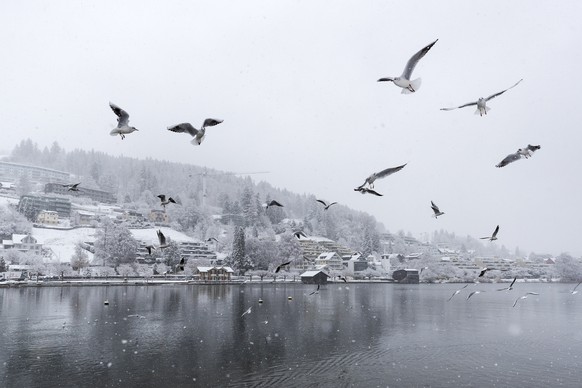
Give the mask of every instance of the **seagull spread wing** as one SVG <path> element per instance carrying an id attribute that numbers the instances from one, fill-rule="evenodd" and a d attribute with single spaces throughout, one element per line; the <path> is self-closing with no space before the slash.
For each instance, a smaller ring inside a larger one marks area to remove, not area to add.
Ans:
<path id="1" fill-rule="evenodd" d="M 199 131 L 195 128 L 189 123 L 182 123 L 166 128 L 170 131 L 178 133 L 188 133 L 192 136 L 194 137 Z"/>
<path id="2" fill-rule="evenodd" d="M 411 75 L 415 67 L 421 58 L 423 58 L 426 54 L 438 40 L 438 39 L 423 48 L 412 56 L 408 61 L 401 77 L 406 78 L 404 79 L 410 80 Z"/>
<path id="3" fill-rule="evenodd" d="M 162 202 L 164 202 L 166 198 L 165 199 L 165 195 L 162 194 L 157 196 L 161 201 Z"/>
<path id="4" fill-rule="evenodd" d="M 507 155 L 498 165 L 497 163 L 496 167 L 500 168 L 505 166 L 522 158 L 521 154 L 518 152 Z"/>
<path id="5" fill-rule="evenodd" d="M 210 118 L 208 118 L 204 120 L 202 127 L 203 128 L 217 125 L 223 122 L 223 120 L 216 119 Z"/>
<path id="6" fill-rule="evenodd" d="M 327 206 L 327 204 L 322 200 L 316 199 L 316 201 L 324 205 L 325 206 Z"/>
<path id="7" fill-rule="evenodd" d="M 118 116 L 118 127 L 121 127 L 127 125 L 129 121 L 129 115 L 127 112 L 116 105 L 110 102 L 109 104 L 114 113 Z"/>
<path id="8" fill-rule="evenodd" d="M 499 230 L 499 225 L 497 225 L 492 235 L 492 237 L 496 237 L 497 234 Z"/>
<path id="9" fill-rule="evenodd" d="M 375 174 L 375 177 L 378 178 L 383 178 L 401 170 L 402 169 L 407 165 L 405 164 L 400 166 L 389 168 L 388 168 Z"/>
<path id="10" fill-rule="evenodd" d="M 488 101 L 496 97 L 513 88 L 519 84 L 523 79 L 520 79 L 517 83 L 510 87 L 504 90 L 497 93 L 491 95 L 484 100 L 487 101 Z"/>
<path id="11" fill-rule="evenodd" d="M 437 205 L 436 206 L 432 200 L 431 202 L 431 207 L 435 214 L 439 213 L 440 211 Z"/>
<path id="12" fill-rule="evenodd" d="M 158 230 L 157 232 L 158 238 L 160 245 L 161 246 L 166 245 L 166 239 L 164 235 L 161 231 L 162 230 Z"/>
<path id="13" fill-rule="evenodd" d="M 448 111 L 453 110 L 466 107 L 469 106 L 477 105 L 477 102 L 470 102 L 457 107 L 446 108 L 442 108 L 439 110 Z"/>

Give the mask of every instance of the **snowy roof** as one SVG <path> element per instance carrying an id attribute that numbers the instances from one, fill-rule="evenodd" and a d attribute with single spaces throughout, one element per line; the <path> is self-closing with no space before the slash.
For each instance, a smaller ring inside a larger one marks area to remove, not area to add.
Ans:
<path id="1" fill-rule="evenodd" d="M 309 240 L 317 242 L 333 242 L 333 240 L 324 237 L 316 236 L 310 236 L 306 238 L 302 238 L 302 240 Z"/>
<path id="2" fill-rule="evenodd" d="M 158 244 L 157 230 L 161 230 L 165 237 L 170 239 L 171 241 L 180 242 L 198 242 L 197 240 L 173 229 L 166 227 L 160 227 L 158 228 L 132 229 L 130 230 L 134 238 L 141 241 L 154 243 Z"/>
<path id="3" fill-rule="evenodd" d="M 316 260 L 327 260 L 332 259 L 335 254 L 336 256 L 336 252 L 322 252 L 317 258 Z"/>
<path id="4" fill-rule="evenodd" d="M 215 267 L 198 266 L 197 269 L 200 272 L 204 273 L 208 272 L 213 269 L 218 269 L 216 270 L 223 269 L 228 273 L 232 273 L 234 272 L 232 268 L 227 266 L 213 266 Z"/>
<path id="5" fill-rule="evenodd" d="M 318 274 L 318 273 L 322 273 L 327 276 L 329 276 L 324 272 L 320 270 L 316 270 L 318 271 L 307 271 L 300 275 L 302 277 L 312 277 Z"/>

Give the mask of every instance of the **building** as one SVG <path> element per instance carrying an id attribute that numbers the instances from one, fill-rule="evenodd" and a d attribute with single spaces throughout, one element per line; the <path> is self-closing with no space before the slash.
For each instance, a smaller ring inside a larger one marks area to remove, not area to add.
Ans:
<path id="1" fill-rule="evenodd" d="M 354 255 L 354 256 L 348 260 L 348 269 L 353 275 L 357 272 L 365 271 L 368 267 L 368 261 L 360 255 Z"/>
<path id="2" fill-rule="evenodd" d="M 106 191 L 94 189 L 86 188 L 79 185 L 79 191 L 69 191 L 68 186 L 64 186 L 60 183 L 46 183 L 44 189 L 45 193 L 52 193 L 64 195 L 70 195 L 80 197 L 87 197 L 95 201 L 102 203 L 117 203 L 115 196 L 111 193 Z"/>
<path id="3" fill-rule="evenodd" d="M 149 221 L 154 223 L 155 224 L 167 224 L 171 221 L 169 217 L 164 210 L 152 209 L 148 217 Z"/>
<path id="4" fill-rule="evenodd" d="M 340 271 L 344 269 L 342 258 L 335 252 L 322 252 L 315 260 L 315 266 L 319 268 L 323 268 L 324 267 L 330 270 Z"/>
<path id="5" fill-rule="evenodd" d="M 58 224 L 59 219 L 57 211 L 41 210 L 37 217 L 37 222 L 39 223 L 53 225 Z"/>
<path id="6" fill-rule="evenodd" d="M 199 276 L 199 280 L 206 281 L 226 281 L 231 280 L 231 276 L 234 272 L 232 268 L 225 266 L 218 267 L 217 265 L 213 267 L 197 267 L 196 272 Z"/>
<path id="7" fill-rule="evenodd" d="M 96 220 L 96 216 L 95 213 L 81 210 L 75 210 L 74 212 L 73 210 L 71 217 L 73 222 L 77 225 L 86 226 L 90 225 Z"/>
<path id="8" fill-rule="evenodd" d="M 11 240 L 2 240 L 2 249 L 7 250 L 13 249 L 22 252 L 31 252 L 40 256 L 42 252 L 42 244 L 37 241 L 37 239 L 30 235 L 13 234 Z"/>
<path id="9" fill-rule="evenodd" d="M 133 223 L 137 223 L 142 222 L 146 219 L 145 218 L 142 214 L 133 210 L 128 210 L 123 213 L 122 218 L 123 219 L 128 222 Z"/>
<path id="10" fill-rule="evenodd" d="M 25 195 L 21 197 L 17 208 L 19 212 L 23 214 L 30 219 L 34 219 L 44 210 L 57 212 L 60 218 L 68 218 L 71 213 L 71 201 L 67 198 L 43 196 Z"/>
<path id="11" fill-rule="evenodd" d="M 327 284 L 327 279 L 330 277 L 326 273 L 320 270 L 317 270 L 313 271 L 307 271 L 300 275 L 302 283 L 307 284 Z"/>
<path id="12" fill-rule="evenodd" d="M 69 181 L 70 177 L 70 173 L 37 166 L 33 166 L 15 163 L 0 161 L 0 180 L 17 181 L 21 176 L 25 176 L 32 182 L 39 182 L 43 183 Z"/>
<path id="13" fill-rule="evenodd" d="M 303 262 L 297 266 L 300 268 L 307 269 L 313 267 L 316 259 L 324 252 L 336 252 L 341 258 L 345 256 L 350 256 L 354 253 L 352 250 L 337 243 L 332 240 L 323 237 L 309 236 L 311 237 L 297 239 L 302 250 Z"/>
<path id="14" fill-rule="evenodd" d="M 419 284 L 419 271 L 416 269 L 403 269 L 394 271 L 392 275 L 393 279 L 399 283 L 412 284 Z"/>

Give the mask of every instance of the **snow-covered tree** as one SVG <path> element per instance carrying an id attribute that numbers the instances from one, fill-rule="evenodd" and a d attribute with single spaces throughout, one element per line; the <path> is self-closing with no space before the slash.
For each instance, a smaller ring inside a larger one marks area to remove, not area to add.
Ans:
<path id="1" fill-rule="evenodd" d="M 82 247 L 79 243 L 75 246 L 75 250 L 73 255 L 71 258 L 71 265 L 74 270 L 78 270 L 80 273 L 83 268 L 90 266 L 89 265 L 88 255 L 87 252 Z"/>
<path id="2" fill-rule="evenodd" d="M 245 252 L 245 235 L 243 227 L 237 226 L 235 230 L 231 258 L 231 260 L 236 269 L 237 269 L 244 274 Z"/>
<path id="3" fill-rule="evenodd" d="M 95 257 L 105 261 L 115 266 L 126 263 L 130 263 L 134 261 L 138 247 L 138 243 L 132 235 L 130 230 L 126 227 L 122 225 L 115 224 L 108 219 L 104 219 L 102 223 L 102 228 L 97 231 L 96 235 L 97 237 L 94 244 L 95 250 Z"/>

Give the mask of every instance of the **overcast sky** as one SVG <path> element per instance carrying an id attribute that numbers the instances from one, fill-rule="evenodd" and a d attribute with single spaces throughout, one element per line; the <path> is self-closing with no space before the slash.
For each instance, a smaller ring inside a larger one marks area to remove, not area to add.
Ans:
<path id="1" fill-rule="evenodd" d="M 66 149 L 95 149 L 115 155 L 156 158 L 236 172 L 271 171 L 252 178 L 300 193 L 308 193 L 371 213 L 393 233 L 403 228 L 419 237 L 441 228 L 461 235 L 488 236 L 499 223 L 498 244 L 538 252 L 582 254 L 581 159 L 578 147 L 582 139 L 580 106 L 582 55 L 580 48 L 582 3 L 578 1 L 399 2 L 385 1 L 37 1 L 3 0 L 0 4 L 0 111 L 2 135 L 1 150 L 10 150 L 22 139 L 30 137 L 42 147 L 56 141 Z M 439 41 L 416 67 L 412 78 L 422 77 L 422 86 L 416 94 L 402 95 L 394 84 L 376 82 L 379 77 L 399 76 L 411 55 L 438 37 Z M 207 116 L 225 120 L 223 124 L 209 129 L 201 147 L 191 146 L 189 135 L 167 132 L 166 127 L 186 121 L 198 127 Z M 474 116 L 474 107 L 444 112 L 438 108 L 460 105 L 505 89 L 523 77 L 523 83 L 492 101 L 488 117 Z M 352 190 L 373 172 L 408 162 L 403 170 L 375 184 L 382 197 L 362 195 Z M 111 101 L 128 111 L 131 124 L 140 130 L 124 139 L 108 136 L 117 121 L 107 102 Z M 530 143 L 543 146 L 531 159 L 519 161 L 500 169 L 494 167 L 508 154 Z M 447 214 L 437 220 L 431 217 L 431 199 Z"/>

